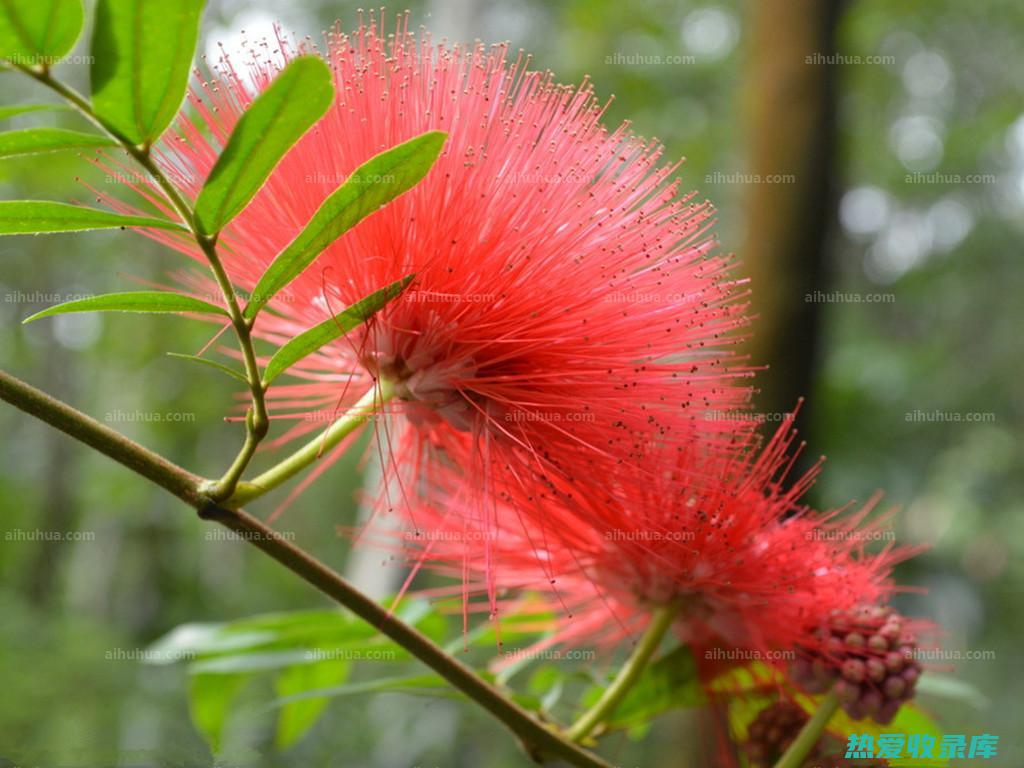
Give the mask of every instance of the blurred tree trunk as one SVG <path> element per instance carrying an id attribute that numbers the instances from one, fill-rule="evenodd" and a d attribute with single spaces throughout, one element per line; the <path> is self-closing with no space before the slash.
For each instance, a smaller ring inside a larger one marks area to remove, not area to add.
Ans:
<path id="1" fill-rule="evenodd" d="M 771 366 L 761 377 L 757 410 L 768 413 L 787 412 L 811 389 L 819 334 L 820 304 L 804 300 L 807 294 L 823 288 L 826 243 L 835 211 L 836 85 L 836 26 L 843 4 L 838 0 L 748 0 L 750 43 L 745 97 L 750 146 L 749 169 L 753 182 L 749 184 L 746 243 L 741 253 L 747 274 L 752 277 L 753 309 L 757 316 L 751 348 L 753 363 Z M 806 424 L 806 407 L 799 420 Z"/>

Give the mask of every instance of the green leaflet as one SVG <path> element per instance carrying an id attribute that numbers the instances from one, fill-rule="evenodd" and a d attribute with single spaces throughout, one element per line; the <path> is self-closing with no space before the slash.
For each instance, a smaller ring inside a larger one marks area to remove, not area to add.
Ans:
<path id="1" fill-rule="evenodd" d="M 222 372 L 246 384 L 248 383 L 244 374 L 219 362 L 198 356 L 168 352 L 168 356 L 193 362 L 213 368 Z"/>
<path id="2" fill-rule="evenodd" d="M 0 120 L 5 120 L 19 115 L 43 111 L 66 111 L 69 107 L 59 104 L 33 104 L 29 105 L 17 105 L 0 107 Z"/>
<path id="3" fill-rule="evenodd" d="M 131 227 L 146 227 L 186 231 L 182 226 L 170 221 L 140 216 L 127 216 L 103 210 L 51 201 L 0 201 L 0 235 L 59 233 L 103 229 L 111 229 Z"/>
<path id="4" fill-rule="evenodd" d="M 195 209 L 198 228 L 209 237 L 215 235 L 249 204 L 284 155 L 326 111 L 333 98 L 334 91 L 331 72 L 323 60 L 316 56 L 302 56 L 291 61 L 264 92 L 255 99 L 236 125 L 197 199 Z"/>
<path id="5" fill-rule="evenodd" d="M 413 280 L 411 275 L 368 296 L 352 305 L 339 314 L 300 334 L 278 349 L 268 364 L 263 377 L 264 385 L 268 384 L 292 365 L 328 343 L 361 324 L 398 295 Z"/>
<path id="6" fill-rule="evenodd" d="M 103 136 L 60 128 L 41 127 L 18 130 L 0 133 L 0 158 L 67 150 L 111 147 L 116 146 L 116 142 Z"/>
<path id="7" fill-rule="evenodd" d="M 279 254 L 261 277 L 245 310 L 245 316 L 250 319 L 278 292 L 309 266 L 321 252 L 359 222 L 418 183 L 434 164 L 446 139 L 446 133 L 432 131 L 393 147 L 375 156 L 355 170 L 345 182 L 326 199 L 300 234 Z"/>
<path id="8" fill-rule="evenodd" d="M 22 322 L 26 324 L 43 317 L 69 313 L 104 311 L 134 312 L 143 313 L 169 313 L 192 312 L 226 315 L 226 311 L 222 308 L 190 296 L 168 292 L 148 291 L 109 294 L 71 301 L 50 307 L 29 317 Z"/>
<path id="9" fill-rule="evenodd" d="M 204 0 L 98 0 L 92 42 L 92 104 L 96 113 L 108 127 L 133 144 L 148 145 L 160 136 L 177 114 L 185 95 L 196 45 Z"/>
<path id="10" fill-rule="evenodd" d="M 0 0 L 0 59 L 5 59 L 16 65 L 27 67 L 50 66 L 66 55 L 74 45 L 81 31 L 84 21 L 84 9 L 82 0 Z"/>

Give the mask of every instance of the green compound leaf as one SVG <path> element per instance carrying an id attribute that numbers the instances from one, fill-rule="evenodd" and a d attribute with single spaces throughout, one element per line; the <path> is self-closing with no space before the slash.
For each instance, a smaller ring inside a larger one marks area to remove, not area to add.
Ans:
<path id="1" fill-rule="evenodd" d="M 144 663 L 162 665 L 185 662 L 190 680 L 190 707 L 194 721 L 215 752 L 220 749 L 242 684 L 272 678 L 277 696 L 266 708 L 277 713 L 276 744 L 283 749 L 295 743 L 315 724 L 330 698 L 381 690 L 396 690 L 440 696 L 452 694 L 441 678 L 433 674 L 408 677 L 376 677 L 368 682 L 348 683 L 349 670 L 358 663 L 377 665 L 410 661 L 409 653 L 353 614 L 342 610 L 306 610 L 258 615 L 222 624 L 200 623 L 180 625 L 146 649 Z M 408 601 L 395 611 L 400 618 L 437 642 L 447 634 L 446 621 L 425 601 Z"/>
<path id="2" fill-rule="evenodd" d="M 189 678 L 188 695 L 189 711 L 193 722 L 216 756 L 223 746 L 224 736 L 230 721 L 236 700 L 248 679 L 243 675 L 228 676 L 224 675 L 196 675 Z"/>

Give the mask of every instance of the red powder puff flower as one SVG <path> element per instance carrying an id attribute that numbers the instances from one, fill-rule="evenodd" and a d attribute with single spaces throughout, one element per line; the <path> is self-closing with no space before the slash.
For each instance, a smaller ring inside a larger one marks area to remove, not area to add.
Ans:
<path id="1" fill-rule="evenodd" d="M 269 396 L 278 418 L 296 418 L 288 438 L 324 425 L 369 389 L 376 376 L 391 379 L 399 393 L 401 418 L 388 426 L 389 467 L 410 468 L 405 488 L 421 486 L 422 468 L 434 450 L 457 452 L 467 476 L 485 495 L 492 467 L 508 465 L 535 474 L 601 472 L 636 457 L 636 446 L 656 435 L 674 444 L 729 445 L 731 435 L 750 426 L 734 415 L 747 407 L 746 372 L 727 351 L 745 321 L 745 287 L 729 275 L 730 259 L 716 254 L 708 233 L 712 208 L 680 193 L 674 165 L 662 165 L 662 147 L 633 135 L 627 125 L 609 131 L 600 123 L 603 111 L 588 82 L 577 88 L 556 85 L 549 73 L 529 71 L 524 56 L 509 62 L 507 46 L 460 48 L 415 39 L 402 19 L 391 36 L 372 20 L 352 34 L 330 33 L 325 56 L 335 74 L 336 100 L 324 118 L 289 152 L 250 206 L 223 231 L 219 242 L 227 272 L 240 289 L 251 290 L 270 262 L 300 231 L 323 201 L 354 169 L 378 152 L 432 129 L 449 133 L 442 156 L 423 182 L 349 231 L 273 301 L 257 322 L 255 334 L 282 342 L 394 280 L 415 273 L 415 284 L 371 323 L 292 369 L 303 382 L 272 387 Z M 154 154 L 167 176 L 195 195 L 245 107 L 297 51 L 281 39 L 254 54 L 245 78 L 224 61 L 212 79 L 189 96 L 196 115 L 180 122 Z M 189 243 L 156 234 L 171 245 L 197 257 Z M 143 184 L 138 189 L 159 206 L 156 191 Z"/>
<path id="2" fill-rule="evenodd" d="M 877 498 L 854 515 L 818 514 L 799 503 L 814 478 L 817 467 L 787 488 L 783 481 L 796 456 L 788 450 L 794 435 L 787 422 L 760 452 L 750 439 L 736 455 L 704 455 L 690 446 L 662 445 L 648 449 L 647 464 L 658 469 L 656 476 L 639 472 L 567 484 L 551 481 L 539 492 L 514 482 L 500 488 L 507 502 L 487 517 L 460 508 L 463 499 L 457 479 L 439 511 L 417 513 L 422 534 L 404 537 L 422 542 L 412 561 L 465 578 L 464 592 L 486 591 L 492 613 L 504 589 L 539 590 L 564 607 L 556 632 L 546 643 L 614 643 L 640 634 L 660 607 L 678 605 L 677 634 L 701 653 L 710 669 L 740 659 L 771 658 L 778 649 L 793 649 L 830 611 L 883 600 L 892 589 L 889 576 L 893 564 L 908 553 L 888 547 L 871 556 L 864 551 L 864 542 L 874 538 L 873 527 L 863 525 Z"/>

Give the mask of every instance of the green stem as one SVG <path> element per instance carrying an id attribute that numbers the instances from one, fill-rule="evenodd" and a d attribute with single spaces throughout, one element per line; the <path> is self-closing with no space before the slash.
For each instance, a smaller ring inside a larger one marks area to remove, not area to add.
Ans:
<path id="1" fill-rule="evenodd" d="M 828 723 L 841 704 L 835 694 L 830 692 L 823 699 L 814 715 L 804 726 L 794 741 L 776 763 L 774 768 L 799 768 L 820 738 Z"/>
<path id="2" fill-rule="evenodd" d="M 451 656 L 434 642 L 362 593 L 334 571 L 244 511 L 220 506 L 201 491 L 201 479 L 111 430 L 82 413 L 0 370 L 0 398 L 103 453 L 167 490 L 196 509 L 203 519 L 211 520 L 233 531 L 323 593 L 370 624 L 402 647 L 495 717 L 519 738 L 534 759 L 560 759 L 579 768 L 611 768 L 610 764 L 577 745 L 543 723 L 470 668 Z"/>
<path id="3" fill-rule="evenodd" d="M 382 405 L 394 397 L 395 387 L 388 379 L 381 379 L 356 402 L 350 409 L 323 432 L 288 457 L 265 472 L 250 481 L 239 483 L 233 495 L 222 503 L 227 507 L 238 507 L 263 495 L 286 482 L 318 459 L 378 413 Z"/>
<path id="4" fill-rule="evenodd" d="M 241 349 L 252 401 L 251 410 L 246 422 L 246 439 L 238 455 L 222 478 L 206 489 L 211 498 L 222 500 L 231 496 L 259 443 L 269 430 L 269 418 L 264 397 L 265 393 L 251 334 L 251 325 L 245 318 L 230 280 L 216 250 L 216 240 L 201 233 L 197 227 L 193 207 L 166 177 L 153 160 L 148 146 L 138 146 L 125 139 L 106 124 L 93 110 L 87 99 L 71 87 L 53 78 L 48 70 L 16 65 L 25 74 L 57 93 L 104 133 L 114 140 L 146 171 L 153 177 L 171 206 L 180 217 L 207 260 L 226 303 L 229 316 Z"/>
<path id="5" fill-rule="evenodd" d="M 599 700 L 565 731 L 566 737 L 575 742 L 581 742 L 589 736 L 592 731 L 607 720 L 640 677 L 646 666 L 660 645 L 662 640 L 678 614 L 679 606 L 674 603 L 660 607 L 654 612 L 651 621 L 633 652 L 610 685 L 605 690 Z"/>

